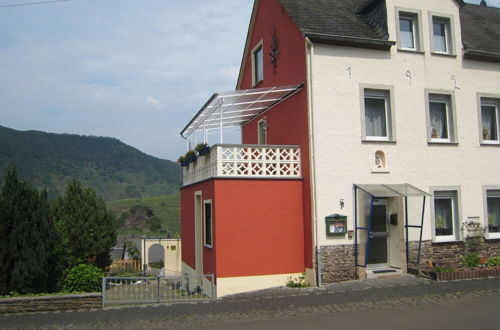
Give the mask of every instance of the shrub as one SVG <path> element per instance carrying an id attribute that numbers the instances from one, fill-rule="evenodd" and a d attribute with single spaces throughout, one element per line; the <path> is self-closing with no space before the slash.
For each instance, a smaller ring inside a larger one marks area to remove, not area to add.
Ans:
<path id="1" fill-rule="evenodd" d="M 474 267 L 479 267 L 480 265 L 480 258 L 478 254 L 476 253 L 468 253 L 464 258 L 464 265 L 467 267 L 473 268 Z"/>
<path id="2" fill-rule="evenodd" d="M 70 269 L 67 274 L 64 280 L 64 289 L 69 292 L 96 292 L 101 291 L 101 286 L 103 273 L 99 268 L 93 265 L 84 264 L 80 264 Z"/>
<path id="3" fill-rule="evenodd" d="M 435 266 L 434 268 L 433 266 L 433 271 L 437 273 L 440 272 L 453 272 L 454 270 L 453 268 L 445 266 Z"/>
<path id="4" fill-rule="evenodd" d="M 488 259 L 487 264 L 488 266 L 495 267 L 500 266 L 500 257 L 493 257 Z"/>
<path id="5" fill-rule="evenodd" d="M 289 277 L 288 278 L 286 285 L 288 287 L 293 287 L 298 288 L 305 287 L 309 286 L 306 283 L 306 278 L 305 273 L 303 273 L 296 277 L 291 276 Z"/>

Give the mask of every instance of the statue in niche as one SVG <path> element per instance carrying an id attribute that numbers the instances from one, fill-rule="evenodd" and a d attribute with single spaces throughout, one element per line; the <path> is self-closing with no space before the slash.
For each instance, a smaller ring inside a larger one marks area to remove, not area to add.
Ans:
<path id="1" fill-rule="evenodd" d="M 379 169 L 387 167 L 386 166 L 385 160 L 385 156 L 384 152 L 379 150 L 375 154 L 375 167 Z"/>

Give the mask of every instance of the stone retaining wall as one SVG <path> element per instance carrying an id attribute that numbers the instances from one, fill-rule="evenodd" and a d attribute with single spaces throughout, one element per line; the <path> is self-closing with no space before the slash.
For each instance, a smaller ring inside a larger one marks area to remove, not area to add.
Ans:
<path id="1" fill-rule="evenodd" d="M 21 313 L 40 312 L 53 311 L 74 310 L 102 308 L 101 293 L 93 293 L 91 294 L 63 295 L 32 297 L 5 298 L 0 300 L 0 314 L 15 313 Z"/>
<path id="2" fill-rule="evenodd" d="M 427 261 L 432 259 L 433 262 L 444 264 L 461 264 L 465 255 L 466 255 L 470 252 L 466 244 L 461 242 L 434 243 L 430 241 L 422 241 L 420 264 L 423 264 Z M 495 257 L 500 256 L 500 240 L 486 240 L 482 239 L 478 247 L 477 253 L 481 256 L 488 257 Z M 412 250 L 411 254 L 416 256 L 417 243 L 411 245 L 410 249 Z"/>
<path id="3" fill-rule="evenodd" d="M 358 279 L 357 270 L 355 266 L 355 262 L 354 245 L 350 244 L 348 245 L 326 246 L 320 247 L 321 269 L 321 275 L 322 283 L 331 283 L 349 280 Z"/>

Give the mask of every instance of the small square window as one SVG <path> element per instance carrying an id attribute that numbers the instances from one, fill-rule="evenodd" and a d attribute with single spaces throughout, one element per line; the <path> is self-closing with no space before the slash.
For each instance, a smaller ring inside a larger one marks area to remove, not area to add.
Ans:
<path id="1" fill-rule="evenodd" d="M 447 143 L 457 143 L 455 128 L 455 118 L 451 95 L 432 94 L 428 94 L 427 114 L 428 122 L 428 142 Z"/>
<path id="2" fill-rule="evenodd" d="M 438 54 L 445 54 L 452 55 L 456 52 L 454 50 L 453 31 L 452 29 L 453 25 L 453 21 L 451 17 L 445 17 L 435 16 L 431 15 L 431 38 L 432 52 Z"/>
<path id="3" fill-rule="evenodd" d="M 364 89 L 364 124 L 365 130 L 364 135 L 366 140 L 385 141 L 391 140 L 391 108 L 389 95 L 389 91 L 384 90 Z"/>
<path id="4" fill-rule="evenodd" d="M 263 47 L 261 42 L 253 51 L 252 64 L 253 62 L 253 85 L 257 84 L 264 79 L 263 58 Z"/>
<path id="5" fill-rule="evenodd" d="M 458 210 L 457 191 L 434 191 L 434 212 L 433 216 L 434 224 L 434 235 L 436 241 L 451 241 L 457 239 L 458 219 Z"/>
<path id="6" fill-rule="evenodd" d="M 481 131 L 483 143 L 500 143 L 499 134 L 499 104 L 498 100 L 493 99 L 489 99 L 481 98 L 481 109 L 480 116 L 481 114 L 482 133 Z"/>
<path id="7" fill-rule="evenodd" d="M 487 190 L 487 215 L 488 233 L 493 234 L 500 235 L 500 190 Z"/>

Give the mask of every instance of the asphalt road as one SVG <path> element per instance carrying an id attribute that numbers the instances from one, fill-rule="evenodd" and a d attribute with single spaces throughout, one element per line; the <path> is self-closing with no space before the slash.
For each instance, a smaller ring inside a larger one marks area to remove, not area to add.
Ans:
<path id="1" fill-rule="evenodd" d="M 500 299 L 500 278 L 461 281 L 437 282 L 408 276 L 397 279 L 379 279 L 341 283 L 322 288 L 314 288 L 302 290 L 284 288 L 234 296 L 207 303 L 113 308 L 91 311 L 33 314 L 0 316 L 0 328 L 15 329 L 200 329 L 383 329 L 499 329 Z"/>

